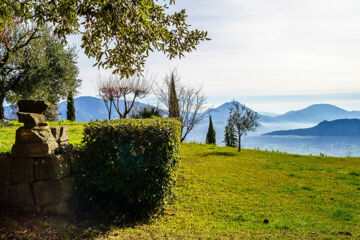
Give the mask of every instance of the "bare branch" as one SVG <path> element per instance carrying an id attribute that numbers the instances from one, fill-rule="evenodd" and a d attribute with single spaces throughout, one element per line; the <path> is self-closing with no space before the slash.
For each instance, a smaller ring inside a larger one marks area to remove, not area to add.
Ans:
<path id="1" fill-rule="evenodd" d="M 99 93 L 100 97 L 102 97 L 104 101 L 107 106 L 108 112 L 113 104 L 115 110 L 118 114 L 120 118 L 126 118 L 132 110 L 134 106 L 137 99 L 141 99 L 147 96 L 151 91 L 152 86 L 151 81 L 146 78 L 136 77 L 125 79 L 123 79 L 119 76 L 112 76 L 105 80 L 102 81 L 103 85 L 98 85 Z M 128 101 L 129 97 L 132 100 Z"/>
<path id="2" fill-rule="evenodd" d="M 160 102 L 168 109 L 169 100 L 170 84 L 171 77 L 175 77 L 175 84 L 177 95 L 179 102 L 180 115 L 182 119 L 182 134 L 181 141 L 184 141 L 188 135 L 194 128 L 195 126 L 199 124 L 201 120 L 205 117 L 204 110 L 205 110 L 204 106 L 206 101 L 206 97 L 202 93 L 202 87 L 194 88 L 196 87 L 185 86 L 181 85 L 180 79 L 175 69 L 168 75 L 164 79 L 162 85 L 157 84 L 156 88 L 154 92 Z"/>

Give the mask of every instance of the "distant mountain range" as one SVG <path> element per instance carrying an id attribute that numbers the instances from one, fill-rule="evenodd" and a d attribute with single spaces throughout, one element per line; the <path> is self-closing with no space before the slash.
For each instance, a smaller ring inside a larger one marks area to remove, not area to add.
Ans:
<path id="1" fill-rule="evenodd" d="M 332 121 L 324 121 L 315 126 L 316 127 L 302 129 L 288 130 L 276 131 L 264 134 L 265 135 L 285 135 L 308 136 L 360 136 L 360 119 L 339 119 Z"/>
<path id="2" fill-rule="evenodd" d="M 315 104 L 300 110 L 287 112 L 287 113 L 279 115 L 268 113 L 259 113 L 259 118 L 260 125 L 255 133 L 250 133 L 250 135 L 259 135 L 276 130 L 283 130 L 303 128 L 307 128 L 326 120 L 330 121 L 337 119 L 347 119 L 360 118 L 360 111 L 348 111 L 329 104 Z M 216 108 L 211 108 L 206 111 L 207 115 L 211 115 L 216 133 L 217 143 L 221 144 L 224 138 L 224 129 L 227 123 L 227 120 L 229 116 L 229 111 L 231 106 L 231 102 L 227 102 Z M 194 140 L 204 142 L 206 133 L 208 126 L 208 118 L 206 117 L 193 131 L 189 136 L 188 140 Z"/>
<path id="3" fill-rule="evenodd" d="M 108 119 L 108 113 L 104 103 L 102 99 L 94 97 L 85 96 L 79 97 L 74 99 L 76 118 L 76 122 L 88 122 L 91 120 L 101 120 Z M 66 118 L 67 104 L 66 100 L 58 104 L 59 110 L 59 120 L 65 120 Z M 12 113 L 12 108 L 7 105 L 4 109 L 6 117 L 12 119 L 17 116 Z M 137 109 L 141 109 L 149 105 L 138 102 L 135 102 L 134 109 L 139 108 Z M 112 119 L 118 118 L 117 112 L 113 108 L 112 115 Z M 120 103 L 123 107 L 122 101 Z M 121 111 L 124 110 L 122 106 Z"/>
<path id="4" fill-rule="evenodd" d="M 285 130 L 292 129 L 307 128 L 326 120 L 331 121 L 337 119 L 347 119 L 360 118 L 360 111 L 348 111 L 329 104 L 315 104 L 303 109 L 295 111 L 291 111 L 284 114 L 278 115 L 270 113 L 259 113 L 260 119 L 259 118 L 260 126 L 256 132 L 251 134 L 259 135 L 277 130 Z M 224 131 L 227 121 L 229 115 L 229 111 L 231 106 L 231 102 L 227 102 L 218 107 L 206 109 L 206 117 L 194 129 L 189 136 L 187 140 L 192 140 L 204 142 L 206 133 L 208 126 L 208 115 L 212 116 L 218 144 L 219 144 L 223 141 Z M 108 113 L 102 99 L 93 97 L 79 97 L 74 99 L 76 112 L 76 120 L 79 122 L 86 122 L 97 119 L 102 120 L 108 118 Z M 59 104 L 59 119 L 66 119 L 66 109 L 67 103 L 64 101 Z M 149 106 L 147 104 L 136 102 L 135 107 L 139 109 Z M 8 118 L 11 110 L 11 107 L 5 107 L 5 113 Z M 112 118 L 117 118 L 117 113 L 113 110 Z"/>
<path id="5" fill-rule="evenodd" d="M 85 97 L 79 97 L 74 99 L 76 117 L 76 121 L 81 122 L 88 122 L 91 120 L 101 120 L 108 119 L 108 112 L 102 99 L 93 97 L 83 96 Z M 58 104 L 59 110 L 59 119 L 64 120 L 66 119 L 67 102 L 65 101 Z M 135 102 L 134 109 L 138 108 L 141 109 L 149 105 L 138 102 Z M 118 114 L 113 107 L 112 114 L 112 119 L 118 118 Z M 122 103 L 123 101 L 120 102 L 121 106 L 121 110 L 123 113 L 124 108 Z"/>
<path id="6" fill-rule="evenodd" d="M 360 118 L 360 111 L 348 111 L 330 104 L 315 104 L 303 109 L 296 111 L 290 111 L 284 114 L 273 117 L 269 116 L 262 116 L 261 121 L 264 122 L 299 122 L 314 123 L 318 123 L 325 120 L 329 121 L 339 119 L 345 119 Z"/>

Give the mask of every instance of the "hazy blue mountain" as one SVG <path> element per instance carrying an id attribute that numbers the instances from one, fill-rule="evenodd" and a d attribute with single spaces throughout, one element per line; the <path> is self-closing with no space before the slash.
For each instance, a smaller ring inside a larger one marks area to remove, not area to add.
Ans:
<path id="1" fill-rule="evenodd" d="M 274 117 L 281 115 L 280 114 L 269 112 L 259 112 L 257 113 L 263 116 Z"/>
<path id="2" fill-rule="evenodd" d="M 266 122 L 299 122 L 318 123 L 325 120 L 331 121 L 337 119 L 345 119 L 360 118 L 360 111 L 348 111 L 330 104 L 315 104 L 300 110 L 294 111 L 290 111 L 284 114 L 274 117 L 270 117 L 266 116 L 260 120 Z"/>
<path id="3" fill-rule="evenodd" d="M 108 113 L 105 105 L 102 99 L 94 97 L 89 97 L 85 96 L 83 97 L 79 97 L 74 99 L 76 115 L 76 121 L 81 122 L 88 122 L 91 120 L 103 120 L 108 118 Z M 59 110 L 59 119 L 66 119 L 67 102 L 65 101 L 58 104 Z M 149 105 L 138 102 L 135 102 L 134 108 L 143 108 Z M 117 112 L 113 109 L 112 115 L 114 119 L 118 117 Z M 123 107 L 121 110 L 123 111 Z"/>
<path id="4" fill-rule="evenodd" d="M 314 127 L 301 129 L 289 130 L 276 131 L 264 134 L 265 135 L 286 135 L 309 136 L 360 136 L 360 119 L 340 119 L 332 121 L 323 121 Z"/>

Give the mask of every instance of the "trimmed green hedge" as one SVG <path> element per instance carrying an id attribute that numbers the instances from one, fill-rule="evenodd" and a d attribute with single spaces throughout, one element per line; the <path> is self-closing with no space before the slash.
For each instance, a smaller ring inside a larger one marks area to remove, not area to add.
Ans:
<path id="1" fill-rule="evenodd" d="M 171 187 L 174 183 L 175 178 L 174 173 L 178 160 L 177 156 L 180 146 L 181 123 L 174 119 L 155 118 L 151 119 L 127 119 L 112 121 L 99 121 L 91 122 L 84 128 L 83 147 L 80 156 L 80 165 L 77 180 L 77 190 L 81 206 L 88 210 L 108 217 L 123 216 L 139 219 L 148 217 L 162 209 L 171 192 Z"/>

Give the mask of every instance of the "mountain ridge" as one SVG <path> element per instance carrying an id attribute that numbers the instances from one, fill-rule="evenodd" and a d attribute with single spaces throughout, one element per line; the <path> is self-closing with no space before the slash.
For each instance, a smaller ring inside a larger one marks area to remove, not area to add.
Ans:
<path id="1" fill-rule="evenodd" d="M 310 128 L 295 129 L 291 130 L 287 130 L 275 131 L 263 134 L 264 135 L 270 135 L 283 136 L 287 135 L 304 136 L 360 136 L 360 119 L 336 119 L 338 120 L 328 121 L 326 120 L 321 122 L 315 126 Z"/>

